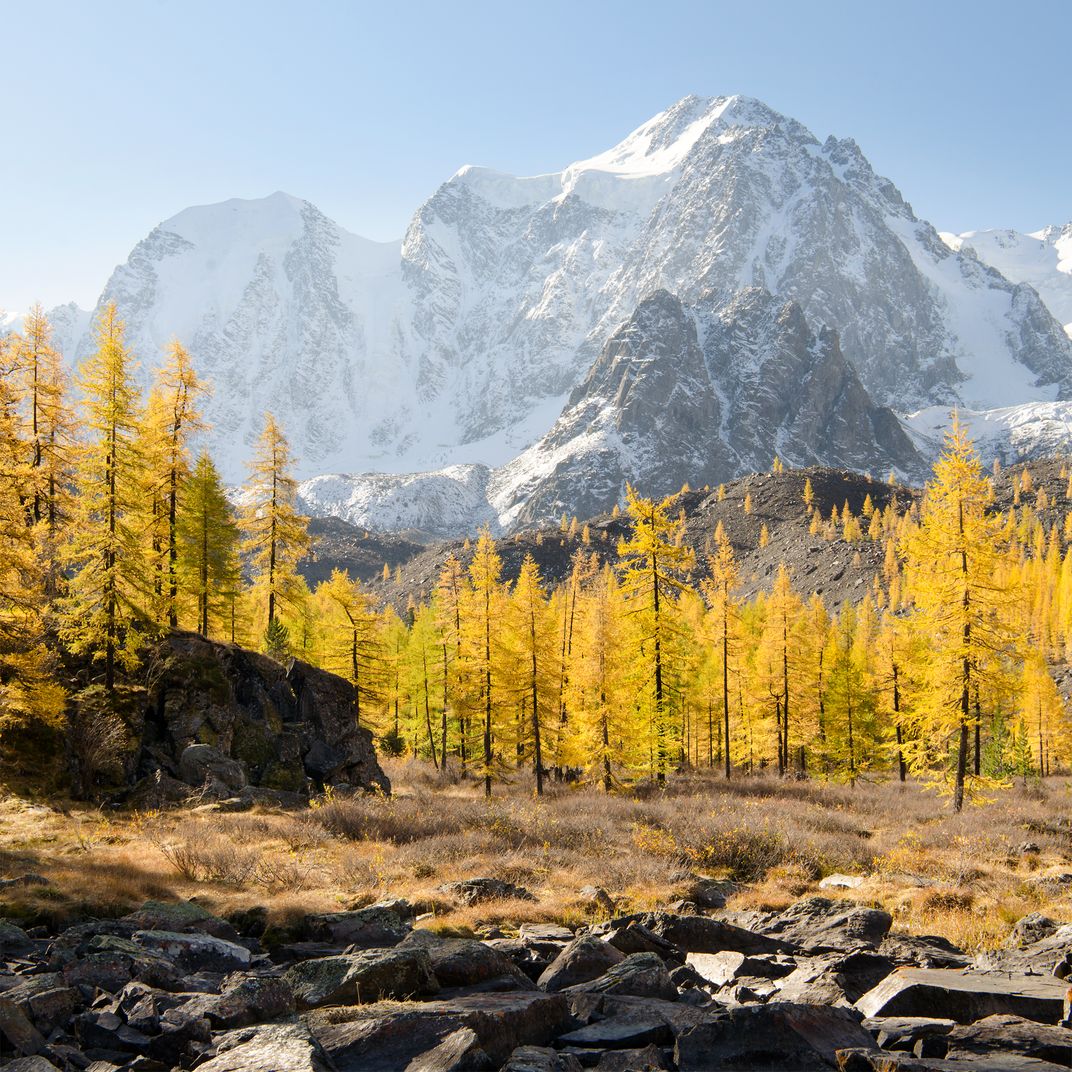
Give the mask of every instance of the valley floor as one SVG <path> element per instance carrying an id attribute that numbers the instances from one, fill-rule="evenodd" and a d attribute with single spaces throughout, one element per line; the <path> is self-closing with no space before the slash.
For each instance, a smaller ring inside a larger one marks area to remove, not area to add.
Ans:
<path id="1" fill-rule="evenodd" d="M 999 946 L 1018 919 L 1033 912 L 1072 921 L 1072 781 L 1054 778 L 1040 786 L 1013 787 L 954 816 L 945 800 L 912 783 L 881 782 L 849 786 L 759 778 L 725 781 L 705 773 L 675 778 L 663 792 L 646 785 L 622 795 L 558 785 L 537 801 L 526 784 L 499 787 L 489 803 L 476 783 L 443 777 L 423 763 L 387 763 L 396 796 L 322 800 L 301 812 L 260 809 L 228 813 L 226 802 L 158 812 L 126 812 L 37 803 L 9 795 L 0 800 L 0 917 L 51 928 L 86 915 L 120 916 L 147 900 L 197 899 L 208 910 L 232 919 L 257 908 L 282 927 L 303 914 L 357 907 L 392 897 L 407 897 L 425 914 L 423 926 L 454 934 L 507 933 L 526 921 L 578 924 L 605 916 L 602 889 L 622 912 L 651 909 L 694 897 L 707 879 L 724 880 L 727 913 L 779 908 L 816 893 L 884 907 L 894 916 L 894 931 L 941 935 L 971 952 Z M 533 899 L 510 897 L 466 907 L 442 884 L 472 877 L 492 877 L 525 888 Z"/>

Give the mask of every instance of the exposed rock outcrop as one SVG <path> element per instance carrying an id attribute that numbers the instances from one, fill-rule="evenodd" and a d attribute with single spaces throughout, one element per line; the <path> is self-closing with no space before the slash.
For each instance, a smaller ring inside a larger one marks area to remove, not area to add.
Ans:
<path id="1" fill-rule="evenodd" d="M 246 792 L 256 799 L 275 792 L 283 801 L 329 784 L 390 792 L 390 784 L 377 762 L 371 732 L 356 723 L 353 685 L 343 679 L 295 659 L 285 666 L 264 655 L 188 633 L 176 633 L 161 641 L 147 660 L 144 722 L 136 728 L 140 743 L 136 769 L 146 780 L 140 791 L 175 790 L 171 778 L 218 799 Z"/>

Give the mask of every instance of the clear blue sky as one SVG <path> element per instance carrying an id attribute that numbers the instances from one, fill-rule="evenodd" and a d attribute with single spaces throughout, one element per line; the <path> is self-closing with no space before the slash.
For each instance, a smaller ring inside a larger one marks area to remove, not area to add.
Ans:
<path id="1" fill-rule="evenodd" d="M 1025 230 L 1072 219 L 1072 4 L 1069 0 L 857 2 L 597 2 L 593 0 L 479 3 L 301 0 L 0 0 L 4 43 L 0 90 L 6 127 L 0 178 L 0 309 L 20 310 L 33 300 L 93 302 L 112 268 L 153 225 L 187 206 L 284 190 L 310 200 L 348 229 L 378 239 L 398 237 L 418 204 L 465 162 L 523 174 L 554 170 L 605 148 L 685 94 L 750 94 L 801 120 L 818 136 L 852 136 L 923 217 L 948 230 L 1009 226 Z"/>

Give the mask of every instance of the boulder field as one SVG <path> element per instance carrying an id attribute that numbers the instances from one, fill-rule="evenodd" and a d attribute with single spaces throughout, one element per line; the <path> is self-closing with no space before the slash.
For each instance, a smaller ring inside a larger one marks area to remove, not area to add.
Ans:
<path id="1" fill-rule="evenodd" d="M 399 899 L 342 912 L 307 916 L 287 928 L 267 924 L 265 913 L 247 912 L 228 922 L 194 903 L 148 904 L 120 919 L 88 920 L 53 934 L 0 921 L 0 1067 L 6 1072 L 331 1072 L 677 1072 L 837 1070 L 844 1072 L 1039 1072 L 1072 1067 L 1072 1033 L 1065 980 L 1072 930 L 1040 917 L 1014 932 L 1008 948 L 974 959 L 940 938 L 890 934 L 891 917 L 881 910 L 813 896 L 781 912 L 735 917 L 698 908 L 611 917 L 575 931 L 555 924 L 524 924 L 514 933 L 478 938 L 449 936 L 418 926 L 413 907 Z"/>

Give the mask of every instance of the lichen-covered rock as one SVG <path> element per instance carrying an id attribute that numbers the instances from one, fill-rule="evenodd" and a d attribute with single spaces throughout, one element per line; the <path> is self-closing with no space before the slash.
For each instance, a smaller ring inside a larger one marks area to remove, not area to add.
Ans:
<path id="1" fill-rule="evenodd" d="M 534 983 L 505 953 L 474 939 L 442 937 L 426 930 L 416 930 L 404 941 L 399 948 L 422 948 L 428 952 L 435 977 L 443 988 L 481 987 L 497 990 L 534 990 Z"/>
<path id="2" fill-rule="evenodd" d="M 238 934 L 233 925 L 213 915 L 193 901 L 164 902 L 158 901 L 146 901 L 142 907 L 122 918 L 123 922 L 131 924 L 136 930 L 146 930 L 167 931 L 179 933 L 199 932 L 230 941 L 236 940 Z"/>
<path id="3" fill-rule="evenodd" d="M 208 971 L 227 972 L 249 968 L 252 956 L 248 948 L 206 934 L 182 933 L 163 931 L 139 931 L 134 934 L 134 941 L 144 949 L 167 958 L 183 970 L 189 972 Z"/>
<path id="4" fill-rule="evenodd" d="M 383 906 L 372 905 L 364 908 L 345 912 L 316 914 L 305 917 L 300 932 L 309 939 L 335 944 L 341 947 L 354 946 L 360 949 L 386 948 L 396 945 L 404 939 L 410 931 L 410 927 L 393 909 Z"/>
<path id="5" fill-rule="evenodd" d="M 293 992 L 298 1008 L 307 1009 L 329 1005 L 370 1003 L 389 998 L 403 999 L 434 994 L 439 988 L 427 951 L 416 948 L 372 950 L 302 961 L 289 968 L 284 974 L 284 980 Z"/>
<path id="6" fill-rule="evenodd" d="M 287 793 L 304 793 L 309 785 L 343 784 L 356 788 L 389 791 L 390 786 L 377 761 L 370 732 L 356 723 L 353 685 L 340 677 L 293 659 L 286 667 L 267 656 L 190 633 L 175 632 L 160 642 L 147 662 L 150 667 L 137 771 L 151 781 L 140 783 L 139 792 L 151 796 L 154 788 L 162 785 L 164 797 L 174 797 L 172 777 L 197 787 L 207 783 L 217 796 L 229 796 L 247 786 Z"/>
<path id="7" fill-rule="evenodd" d="M 202 1072 L 331 1072 L 332 1066 L 319 1045 L 303 1024 L 261 1025 L 233 1031 L 217 1040 L 217 1056 L 198 1067 Z"/>

